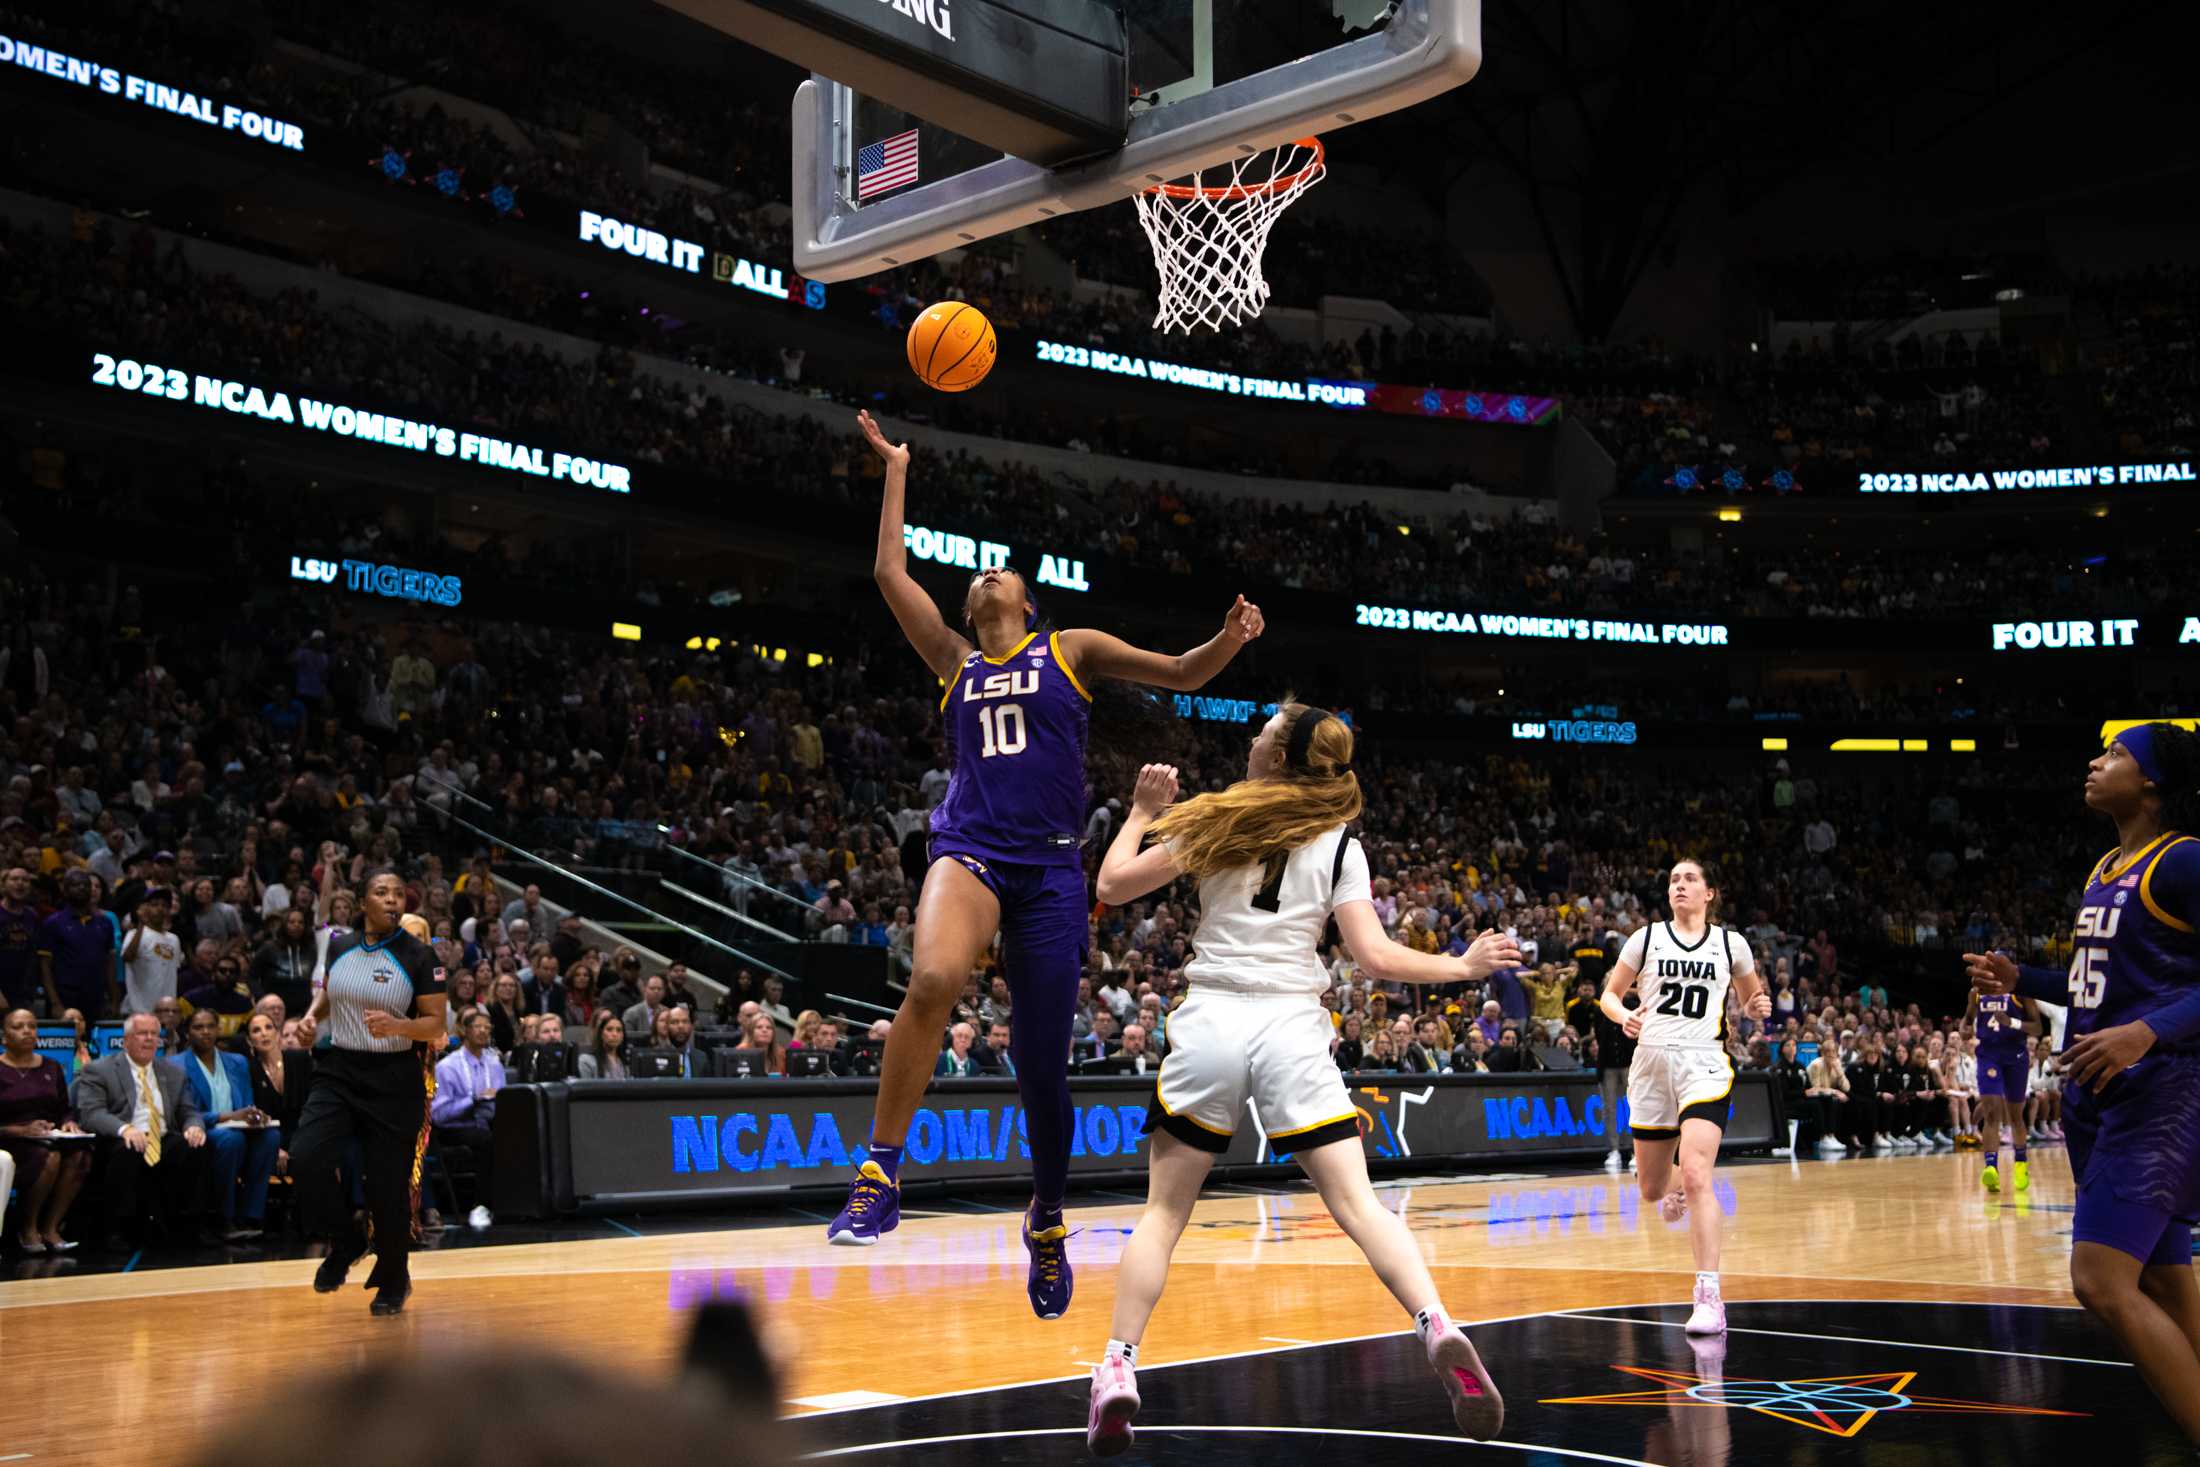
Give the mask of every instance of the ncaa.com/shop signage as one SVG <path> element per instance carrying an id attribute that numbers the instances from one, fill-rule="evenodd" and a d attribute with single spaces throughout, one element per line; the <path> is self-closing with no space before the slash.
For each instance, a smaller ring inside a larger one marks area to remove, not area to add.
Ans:
<path id="1" fill-rule="evenodd" d="M 580 1202 L 777 1191 L 798 1187 L 839 1185 L 864 1153 L 877 1090 L 867 1081 L 651 1081 L 570 1086 L 565 1103 L 573 1196 Z M 1604 1103 L 1593 1071 L 1520 1076 L 1348 1076 L 1370 1161 L 1603 1151 Z M 911 1123 L 902 1174 L 907 1181 L 1007 1179 L 1029 1175 L 1029 1127 L 1012 1080 L 947 1081 L 930 1092 Z M 1151 1077 L 1073 1078 L 1072 1174 L 1088 1175 L 1143 1170 Z M 1743 1076 L 1736 1087 L 1727 1144 L 1740 1148 L 1770 1146 L 1774 1133 L 1772 1105 L 1761 1077 Z M 1290 1159 L 1269 1144 L 1250 1113 L 1217 1163 L 1226 1166 L 1272 1165 Z"/>

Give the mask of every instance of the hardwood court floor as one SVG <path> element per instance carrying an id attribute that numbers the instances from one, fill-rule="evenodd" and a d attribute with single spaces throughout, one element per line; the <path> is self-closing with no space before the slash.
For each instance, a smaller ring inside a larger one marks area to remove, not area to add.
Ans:
<path id="1" fill-rule="evenodd" d="M 232 1417 L 238 1392 L 209 1388 L 200 1352 L 217 1340 L 239 1344 L 278 1381 L 293 1363 L 335 1368 L 387 1349 L 459 1349 L 491 1338 L 585 1341 L 588 1358 L 649 1369 L 677 1356 L 687 1308 L 712 1297 L 742 1296 L 759 1308 L 789 1369 L 794 1411 L 843 1408 L 1082 1375 L 1106 1338 L 1113 1268 L 1139 1208 L 1125 1193 L 1073 1197 L 1078 1300 L 1065 1321 L 1036 1321 L 1022 1296 L 1024 1261 L 1012 1197 L 911 1206 L 899 1231 L 873 1250 L 829 1248 L 818 1224 L 460 1249 L 416 1254 L 414 1300 L 399 1321 L 371 1320 L 363 1290 L 315 1296 L 310 1259 L 0 1283 L 0 1356 L 8 1382 L 45 1381 L 35 1408 L 0 1411 L 0 1462 L 180 1462 L 203 1430 Z M 1976 1155 L 1952 1154 L 1736 1166 L 1718 1177 L 1728 1227 L 1724 1274 L 1728 1300 L 1853 1300 L 2066 1307 L 2070 1176 L 2061 1150 L 2034 1152 L 2032 1190 L 2025 1202 L 1989 1202 L 1978 1189 Z M 1668 1227 L 1638 1201 L 1631 1176 L 1544 1172 L 1384 1181 L 1384 1197 L 1412 1226 L 1453 1313 L 1463 1321 L 1635 1310 L 1685 1299 L 1692 1280 L 1685 1226 Z M 1310 1191 L 1222 1188 L 1201 1201 L 1143 1351 L 1143 1367 L 1392 1334 L 1407 1323 Z M 2114 1354 L 2104 1337 L 2077 1355 Z M 1510 1391 L 1517 1419 L 1532 1392 Z"/>

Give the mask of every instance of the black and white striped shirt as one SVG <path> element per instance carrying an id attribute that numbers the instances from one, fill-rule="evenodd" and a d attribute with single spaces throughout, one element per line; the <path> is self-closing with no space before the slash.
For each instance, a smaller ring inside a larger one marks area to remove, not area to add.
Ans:
<path id="1" fill-rule="evenodd" d="M 417 1017 L 417 999 L 445 993 L 445 975 L 431 948 L 398 928 L 378 942 L 370 942 L 364 931 L 352 930 L 332 936 L 327 963 L 327 985 L 331 1042 L 339 1049 L 392 1054 L 410 1049 L 416 1041 L 401 1037 L 376 1038 L 368 1032 L 363 1013 L 378 1008 L 401 1018 Z"/>

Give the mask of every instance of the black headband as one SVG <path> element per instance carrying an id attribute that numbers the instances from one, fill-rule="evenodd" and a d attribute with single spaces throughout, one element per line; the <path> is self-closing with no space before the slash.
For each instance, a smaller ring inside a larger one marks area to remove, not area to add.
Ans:
<path id="1" fill-rule="evenodd" d="M 1320 724 L 1334 717 L 1327 709 L 1309 706 L 1293 726 L 1287 740 L 1285 755 L 1285 764 L 1287 768 L 1303 773 L 1313 774 L 1308 763 L 1308 755 L 1313 735 Z M 1340 764 L 1336 774 L 1342 775 L 1351 773 L 1351 764 Z"/>

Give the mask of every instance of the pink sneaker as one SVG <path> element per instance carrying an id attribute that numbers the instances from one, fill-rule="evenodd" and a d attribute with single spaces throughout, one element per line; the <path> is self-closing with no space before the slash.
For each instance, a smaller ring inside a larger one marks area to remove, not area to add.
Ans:
<path id="1" fill-rule="evenodd" d="M 1717 1290 L 1699 1282 L 1695 1289 L 1693 1298 L 1694 1308 L 1684 1328 L 1687 1335 L 1723 1335 L 1727 1329 L 1726 1314 L 1723 1301 Z"/>
<path id="2" fill-rule="evenodd" d="M 1493 1439 L 1502 1428 L 1504 1412 L 1503 1399 L 1487 1373 L 1471 1340 L 1455 1325 L 1446 1320 L 1443 1329 L 1432 1336 L 1427 1347 L 1429 1362 L 1449 1395 L 1456 1426 L 1464 1435 L 1476 1439 Z"/>
<path id="3" fill-rule="evenodd" d="M 1134 1434 L 1131 1423 L 1141 1404 L 1133 1367 L 1120 1356 L 1110 1356 L 1095 1366 L 1091 1385 L 1087 1435 L 1088 1450 L 1097 1457 L 1110 1457 L 1120 1454 L 1132 1445 Z"/>
<path id="4" fill-rule="evenodd" d="M 1659 1216 L 1668 1224 L 1677 1223 L 1685 1216 L 1687 1207 L 1686 1193 L 1676 1189 L 1661 1199 L 1658 1205 Z"/>

